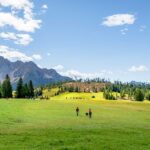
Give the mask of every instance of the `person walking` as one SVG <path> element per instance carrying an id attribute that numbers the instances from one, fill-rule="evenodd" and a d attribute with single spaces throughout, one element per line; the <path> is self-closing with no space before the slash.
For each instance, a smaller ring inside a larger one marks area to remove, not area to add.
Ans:
<path id="1" fill-rule="evenodd" d="M 79 116 L 79 110 L 80 112 L 79 107 L 78 108 L 77 106 L 76 111 L 77 116 Z"/>
<path id="2" fill-rule="evenodd" d="M 90 107 L 89 110 L 89 118 L 92 118 L 92 111 Z"/>

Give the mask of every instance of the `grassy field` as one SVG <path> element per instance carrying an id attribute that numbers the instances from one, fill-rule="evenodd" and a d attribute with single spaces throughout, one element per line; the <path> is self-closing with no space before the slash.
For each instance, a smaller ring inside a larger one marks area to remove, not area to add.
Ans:
<path id="1" fill-rule="evenodd" d="M 50 90 L 48 89 L 43 90 L 43 96 L 50 97 L 56 96 L 55 95 L 59 90 L 59 88 L 54 88 Z"/>
<path id="2" fill-rule="evenodd" d="M 49 98 L 52 100 L 104 100 L 103 95 L 103 93 L 102 92 L 96 93 L 81 93 L 71 92 L 73 93 L 68 92 L 66 93 L 60 94 L 60 95 Z M 94 98 L 91 97 L 95 96 L 94 97 Z"/>
<path id="3" fill-rule="evenodd" d="M 54 88 L 50 90 L 47 89 L 43 91 L 43 96 L 45 97 L 49 97 L 51 101 L 52 100 L 105 100 L 103 96 L 103 92 L 93 93 L 94 92 L 89 93 L 81 92 L 67 92 L 60 94 L 56 96 L 55 95 L 58 91 L 60 89 L 56 88 Z M 115 93 L 114 91 L 113 95 L 116 96 L 120 96 L 120 93 Z"/>
<path id="4" fill-rule="evenodd" d="M 42 150 L 84 150 L 150 150 L 150 102 L 147 101 L 143 102 L 115 101 L 97 100 L 61 100 L 56 100 L 11 100 L 0 100 L 0 150 Z M 93 117 L 94 118 L 90 119 L 85 116 L 85 113 L 89 107 L 93 109 Z M 80 109 L 80 116 L 76 118 L 75 109 L 78 106 Z"/>

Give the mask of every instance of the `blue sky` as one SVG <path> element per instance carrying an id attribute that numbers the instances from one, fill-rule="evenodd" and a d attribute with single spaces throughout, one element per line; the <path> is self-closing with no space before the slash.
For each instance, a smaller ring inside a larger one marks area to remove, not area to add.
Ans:
<path id="1" fill-rule="evenodd" d="M 150 18 L 149 16 L 150 2 L 141 0 L 100 0 L 81 0 L 41 0 L 43 1 L 35 0 L 21 0 L 17 3 L 16 0 L 8 0 L 7 2 L 0 0 L 0 55 L 5 57 L 13 61 L 17 59 L 25 61 L 31 60 L 37 63 L 39 66 L 49 68 L 55 68 L 59 73 L 73 77 L 80 77 L 84 78 L 100 77 L 108 78 L 112 80 L 116 80 L 129 81 L 133 80 L 140 81 L 150 81 L 150 65 L 149 63 L 150 47 L 149 43 L 150 39 Z M 21 18 L 21 21 L 17 20 Z"/>

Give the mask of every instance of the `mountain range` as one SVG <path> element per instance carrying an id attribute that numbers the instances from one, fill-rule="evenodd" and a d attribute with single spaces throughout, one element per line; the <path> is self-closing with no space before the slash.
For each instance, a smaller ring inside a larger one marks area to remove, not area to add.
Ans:
<path id="1" fill-rule="evenodd" d="M 29 62 L 24 62 L 20 61 L 12 62 L 0 56 L 0 81 L 2 82 L 7 74 L 8 74 L 11 80 L 13 87 L 15 87 L 18 80 L 21 76 L 23 79 L 24 83 L 26 83 L 30 80 L 32 80 L 34 85 L 36 86 L 47 85 L 45 84 L 60 82 L 71 81 L 72 79 L 68 77 L 64 76 L 62 76 L 53 69 L 47 69 L 43 68 L 43 69 L 38 67 L 35 63 L 31 61 Z"/>

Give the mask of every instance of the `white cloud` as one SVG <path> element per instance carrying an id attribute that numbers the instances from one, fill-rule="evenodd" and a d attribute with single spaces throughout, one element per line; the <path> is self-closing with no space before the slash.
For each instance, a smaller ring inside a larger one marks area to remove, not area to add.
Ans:
<path id="1" fill-rule="evenodd" d="M 45 3 L 42 7 L 42 9 L 48 9 L 48 7 Z"/>
<path id="2" fill-rule="evenodd" d="M 140 26 L 140 27 L 139 31 L 142 32 L 147 28 L 145 27 L 147 26 L 144 25 Z"/>
<path id="3" fill-rule="evenodd" d="M 34 5 L 33 0 L 0 0 L 0 8 L 1 6 L 0 15 L 0 27 L 3 31 L 3 27 L 5 30 L 5 32 L 0 33 L 0 38 L 2 38 L 6 40 L 11 40 L 16 44 L 25 46 L 30 44 L 33 40 L 33 39 L 30 34 L 34 32 L 41 27 L 41 25 L 42 21 L 38 19 L 34 18 L 36 17 L 36 13 L 34 11 Z M 13 49 L 6 46 L 1 46 L 0 44 L 0 56 L 2 56 L 10 60 L 15 60 L 28 61 L 39 60 L 43 58 L 35 53 L 34 55 L 29 57 L 23 53 L 18 51 L 18 50 Z M 13 33 L 12 31 L 13 29 Z"/>
<path id="4" fill-rule="evenodd" d="M 11 14 L 16 15 L 20 12 L 18 11 L 23 11 L 24 17 L 24 18 L 28 20 L 32 19 L 33 15 L 33 11 L 34 5 L 32 1 L 30 0 L 16 0 L 18 1 L 14 0 L 7 0 L 3 1 L 5 0 L 0 0 L 0 5 L 4 7 L 10 7 L 11 9 Z"/>
<path id="5" fill-rule="evenodd" d="M 41 6 L 42 10 L 41 9 L 41 14 L 47 13 L 46 12 L 48 9 L 48 5 L 45 4 Z"/>
<path id="6" fill-rule="evenodd" d="M 19 52 L 19 51 L 8 47 L 3 45 L 0 45 L 0 56 L 1 56 L 11 61 L 21 60 L 21 61 L 25 62 L 29 61 L 33 61 L 33 59 L 25 54 L 21 52 Z"/>
<path id="7" fill-rule="evenodd" d="M 37 60 L 41 60 L 42 59 L 41 55 L 37 54 L 35 54 L 31 56 L 28 56 L 24 53 L 18 51 L 20 50 L 10 48 L 6 46 L 2 45 L 0 45 L 0 56 L 1 56 L 11 61 L 15 61 L 18 60 L 25 62 Z"/>
<path id="8" fill-rule="evenodd" d="M 34 54 L 33 56 L 32 54 L 32 58 L 36 60 L 41 60 L 42 58 L 42 56 L 38 54 Z"/>
<path id="9" fill-rule="evenodd" d="M 20 9 L 25 9 L 27 11 L 29 9 L 33 8 L 33 2 L 32 4 L 31 0 L 17 0 L 19 1 L 13 0 L 0 0 L 0 5 L 5 6 L 3 7 L 7 7 L 12 6 L 13 8 Z"/>
<path id="10" fill-rule="evenodd" d="M 64 67 L 63 65 L 58 65 L 52 68 L 55 69 L 57 71 L 61 71 L 65 68 Z"/>
<path id="11" fill-rule="evenodd" d="M 43 67 L 39 64 L 37 64 L 38 67 L 42 69 L 45 68 Z"/>
<path id="12" fill-rule="evenodd" d="M 138 66 L 132 66 L 131 69 L 130 67 L 128 71 L 131 72 L 145 72 L 149 70 L 146 66 L 142 65 Z"/>
<path id="13" fill-rule="evenodd" d="M 18 31 L 30 32 L 34 32 L 36 28 L 37 29 L 41 27 L 40 26 L 41 20 L 38 20 L 34 19 L 33 11 L 34 5 L 32 1 L 30 0 L 0 0 L 0 5 L 3 7 L 9 7 L 11 8 L 11 12 L 0 12 L 0 25 L 1 27 L 5 26 L 9 26 L 13 27 Z M 23 14 L 23 17 L 18 17 L 22 10 Z"/>
<path id="14" fill-rule="evenodd" d="M 29 45 L 33 40 L 29 34 L 17 34 L 10 32 L 5 32 L 7 33 L 3 32 L 1 33 L 0 34 L 0 38 L 2 38 L 8 40 L 13 40 L 15 44 L 24 45 Z"/>
<path id="15" fill-rule="evenodd" d="M 134 15 L 130 14 L 114 14 L 116 15 L 109 16 L 103 19 L 105 20 L 102 22 L 103 23 L 101 24 L 109 27 L 118 26 L 126 25 L 130 25 L 134 24 L 134 23 L 136 19 Z"/>
<path id="16" fill-rule="evenodd" d="M 29 45 L 33 40 L 29 34 L 16 34 L 17 38 L 17 41 L 14 43 L 24 45 Z"/>
<path id="17" fill-rule="evenodd" d="M 66 76 L 71 77 L 71 78 L 76 80 L 77 79 L 87 79 L 102 78 L 108 78 L 113 75 L 113 72 L 112 71 L 104 70 L 99 71 L 101 72 L 95 73 L 89 73 L 79 72 L 81 71 L 70 69 L 72 70 L 65 70 L 65 67 L 62 65 L 58 65 L 54 67 L 51 67 L 54 69 L 60 74 L 64 76 Z"/>
<path id="18" fill-rule="evenodd" d="M 113 73 L 113 72 L 105 70 L 103 70 L 98 73 L 83 73 L 76 70 L 67 70 L 69 71 L 64 72 L 66 71 L 60 71 L 59 73 L 62 75 L 70 77 L 74 79 L 85 79 L 90 78 L 88 79 L 101 78 L 106 78 L 110 77 Z"/>
<path id="19" fill-rule="evenodd" d="M 15 30 L 20 31 L 29 32 L 33 32 L 36 30 L 34 29 L 38 29 L 40 28 L 41 20 L 35 20 L 29 17 L 31 19 L 27 19 L 16 17 L 18 16 L 11 14 L 13 13 L 7 13 L 1 12 L 0 15 L 0 27 L 8 26 L 13 27 Z"/>
<path id="20" fill-rule="evenodd" d="M 126 34 L 128 30 L 128 28 L 125 28 L 121 30 L 120 31 L 122 35 L 126 35 Z"/>

